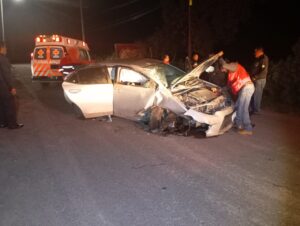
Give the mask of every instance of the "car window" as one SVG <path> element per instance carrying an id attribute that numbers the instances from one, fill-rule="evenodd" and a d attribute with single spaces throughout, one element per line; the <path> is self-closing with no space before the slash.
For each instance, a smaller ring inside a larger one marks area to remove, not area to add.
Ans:
<path id="1" fill-rule="evenodd" d="M 89 60 L 89 55 L 87 51 L 83 49 L 79 49 L 79 58 L 82 60 Z"/>
<path id="2" fill-rule="evenodd" d="M 114 81 L 116 76 L 116 67 L 107 67 L 110 77 L 111 80 Z"/>
<path id="3" fill-rule="evenodd" d="M 50 50 L 50 55 L 51 59 L 61 59 L 63 56 L 63 49 L 60 47 L 51 47 Z"/>
<path id="4" fill-rule="evenodd" d="M 164 65 L 164 71 L 168 85 L 171 85 L 173 81 L 186 74 L 185 73 L 185 72 L 171 65 Z"/>
<path id="5" fill-rule="evenodd" d="M 34 59 L 41 60 L 43 60 L 47 58 L 47 48 L 43 47 L 42 48 L 40 47 L 36 48 L 35 47 L 34 55 Z"/>
<path id="6" fill-rule="evenodd" d="M 65 81 L 71 83 L 78 83 L 78 72 L 75 72 L 69 75 L 65 78 Z"/>
<path id="7" fill-rule="evenodd" d="M 166 64 L 155 64 L 146 67 L 152 75 L 153 76 L 155 76 L 163 85 L 167 87 L 172 86 L 170 85 L 179 78 L 186 74 L 185 73 L 185 72 L 174 66 Z"/>
<path id="8" fill-rule="evenodd" d="M 106 84 L 111 83 L 111 80 L 110 80 L 108 71 L 106 67 L 96 67 L 94 68 L 86 68 L 82 69 L 77 72 L 78 76 L 78 80 L 80 84 Z"/>
<path id="9" fill-rule="evenodd" d="M 150 80 L 145 77 L 145 76 L 138 72 L 128 68 L 120 68 L 119 73 L 119 82 L 123 84 L 131 85 L 135 85 L 142 86 L 148 81 Z"/>

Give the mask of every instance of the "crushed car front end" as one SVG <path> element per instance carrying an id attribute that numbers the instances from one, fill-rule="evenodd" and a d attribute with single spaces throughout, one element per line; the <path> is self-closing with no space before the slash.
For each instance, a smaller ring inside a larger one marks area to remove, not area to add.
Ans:
<path id="1" fill-rule="evenodd" d="M 177 86 L 172 92 L 174 97 L 178 98 L 181 102 L 185 104 L 187 110 L 183 115 L 189 118 L 195 122 L 190 123 L 196 127 L 200 127 L 205 129 L 205 133 L 207 137 L 214 136 L 222 134 L 228 130 L 232 127 L 232 118 L 234 111 L 234 104 L 226 90 L 205 81 L 195 78 L 184 82 L 184 83 Z"/>
<path id="2" fill-rule="evenodd" d="M 184 119 L 183 121 L 196 129 L 200 129 L 205 133 L 207 137 L 216 136 L 222 134 L 230 129 L 233 123 L 234 109 L 234 104 L 226 88 L 222 88 L 216 85 L 200 79 L 201 74 L 216 61 L 222 54 L 222 52 L 217 54 L 205 61 L 192 71 L 189 73 L 181 77 L 176 79 L 171 83 L 169 88 L 166 88 L 157 76 L 150 76 L 159 84 L 160 88 L 156 95 L 160 101 L 154 101 L 153 104 L 160 107 L 171 111 Z"/>

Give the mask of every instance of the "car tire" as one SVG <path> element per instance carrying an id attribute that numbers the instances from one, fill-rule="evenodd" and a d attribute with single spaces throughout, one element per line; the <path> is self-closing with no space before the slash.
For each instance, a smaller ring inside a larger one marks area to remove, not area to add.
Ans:
<path id="1" fill-rule="evenodd" d="M 164 109 L 160 107 L 156 106 L 154 106 L 153 108 L 152 106 L 149 122 L 149 129 L 152 130 L 156 130 L 161 129 L 162 124 L 162 120 Z"/>
<path id="2" fill-rule="evenodd" d="M 84 116 L 81 110 L 76 104 L 72 104 L 72 107 L 75 114 L 76 118 L 83 120 L 84 118 Z"/>

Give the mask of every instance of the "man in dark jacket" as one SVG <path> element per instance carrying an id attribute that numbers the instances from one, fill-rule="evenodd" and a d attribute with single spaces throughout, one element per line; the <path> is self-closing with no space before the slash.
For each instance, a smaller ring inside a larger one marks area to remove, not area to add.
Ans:
<path id="1" fill-rule="evenodd" d="M 11 70 L 11 66 L 6 56 L 7 50 L 5 44 L 6 43 L 0 42 L 0 128 L 4 128 L 6 127 L 10 129 L 15 129 L 22 128 L 24 124 L 19 124 L 17 123 L 16 114 L 16 109 L 15 100 L 16 90 L 13 86 L 12 83 Z"/>
<path id="2" fill-rule="evenodd" d="M 257 113 L 260 111 L 261 103 L 264 87 L 265 87 L 268 70 L 269 64 L 269 60 L 267 56 L 266 56 L 262 47 L 258 47 L 260 48 L 256 48 L 254 53 L 255 57 L 255 61 L 253 67 L 251 76 L 253 81 L 255 85 L 255 93 L 254 91 L 251 107 L 251 113 Z"/>
<path id="3" fill-rule="evenodd" d="M 199 54 L 196 52 L 195 51 L 192 55 L 192 60 L 189 59 L 189 57 L 186 57 L 185 68 L 186 71 L 189 72 L 193 70 L 195 68 L 200 64 Z"/>

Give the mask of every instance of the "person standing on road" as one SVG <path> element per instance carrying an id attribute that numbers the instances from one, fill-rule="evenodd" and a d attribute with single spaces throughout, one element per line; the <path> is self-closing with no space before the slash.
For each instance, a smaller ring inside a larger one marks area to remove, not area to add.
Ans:
<path id="1" fill-rule="evenodd" d="M 250 118 L 249 111 L 249 106 L 252 96 L 254 92 L 254 85 L 249 75 L 243 66 L 238 63 L 234 62 L 230 63 L 226 63 L 221 57 L 220 61 L 222 66 L 222 71 L 228 73 L 227 84 L 231 91 L 233 95 L 237 96 L 236 107 L 236 111 L 235 126 L 240 134 L 245 135 L 252 135 L 252 130 L 253 130 Z"/>
<path id="2" fill-rule="evenodd" d="M 250 112 L 255 114 L 260 112 L 261 103 L 264 87 L 265 87 L 268 70 L 269 63 L 269 59 L 266 54 L 265 56 L 264 49 L 261 47 L 255 49 L 254 53 L 255 57 L 255 61 L 252 70 L 252 80 L 254 83 L 255 87 L 255 91 L 252 100 Z"/>
<path id="3" fill-rule="evenodd" d="M 19 124 L 17 123 L 16 114 L 17 116 L 16 109 L 15 97 L 16 95 L 16 90 L 12 84 L 11 69 L 11 65 L 8 60 L 6 56 L 7 50 L 4 42 L 0 42 L 0 128 L 4 128 L 6 127 L 10 129 L 15 129 L 22 128 L 24 124 Z"/>

